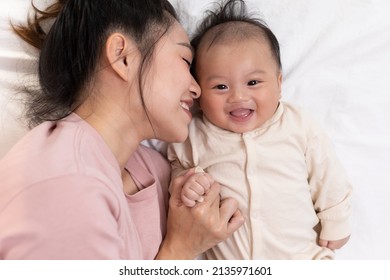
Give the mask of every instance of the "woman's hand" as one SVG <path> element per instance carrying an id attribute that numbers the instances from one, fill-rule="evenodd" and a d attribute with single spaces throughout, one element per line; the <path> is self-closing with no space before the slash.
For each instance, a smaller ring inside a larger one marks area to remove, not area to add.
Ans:
<path id="1" fill-rule="evenodd" d="M 183 203 L 180 196 L 182 187 L 185 181 L 194 173 L 192 169 L 187 174 L 175 178 L 171 183 L 172 194 L 169 203 L 169 208 L 167 224 L 167 233 L 165 238 L 161 245 L 160 250 L 155 259 L 193 259 L 208 249 L 225 240 L 244 223 L 244 219 L 239 210 L 236 200 L 229 198 L 221 201 L 220 196 L 220 185 L 214 182 L 206 195 L 204 195 L 204 200 L 191 208 L 186 207 Z"/>

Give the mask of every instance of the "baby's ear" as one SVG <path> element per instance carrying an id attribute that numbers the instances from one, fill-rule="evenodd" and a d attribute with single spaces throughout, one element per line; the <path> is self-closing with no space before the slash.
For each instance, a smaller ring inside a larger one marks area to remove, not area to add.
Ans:
<path id="1" fill-rule="evenodd" d="M 278 81 L 279 87 L 281 87 L 283 79 L 283 75 L 281 70 L 278 74 Z"/>
<path id="2" fill-rule="evenodd" d="M 279 98 L 281 98 L 282 85 L 283 79 L 283 75 L 281 70 L 278 74 L 277 80 L 279 91 Z"/>

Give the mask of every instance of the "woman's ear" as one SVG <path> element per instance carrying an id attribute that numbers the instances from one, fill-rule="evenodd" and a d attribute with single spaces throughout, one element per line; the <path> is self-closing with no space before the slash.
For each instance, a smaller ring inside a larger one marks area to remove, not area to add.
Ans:
<path id="1" fill-rule="evenodd" d="M 130 68 L 129 59 L 129 54 L 132 53 L 130 50 L 133 46 L 132 42 L 126 37 L 120 33 L 113 33 L 108 37 L 106 44 L 106 55 L 110 66 L 117 74 L 122 80 L 129 81 L 129 72 Z"/>

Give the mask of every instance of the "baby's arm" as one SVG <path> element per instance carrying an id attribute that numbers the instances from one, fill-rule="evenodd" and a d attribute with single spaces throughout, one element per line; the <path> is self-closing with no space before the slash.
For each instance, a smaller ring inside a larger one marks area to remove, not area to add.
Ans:
<path id="1" fill-rule="evenodd" d="M 348 241 L 350 237 L 351 236 L 346 236 L 348 237 L 338 240 L 331 241 L 320 239 L 319 241 L 319 245 L 322 247 L 326 247 L 333 250 L 338 249 L 339 249 L 345 245 Z"/>
<path id="2" fill-rule="evenodd" d="M 351 216 L 351 198 L 352 188 L 347 175 L 336 153 L 333 145 L 323 129 L 318 125 L 313 125 L 312 132 L 306 153 L 306 161 L 308 169 L 310 189 L 315 210 L 320 221 L 321 225 L 321 230 L 318 243 L 320 246 L 332 249 L 339 249 L 345 245 L 349 239 L 351 232 L 350 218 Z"/>
<path id="3" fill-rule="evenodd" d="M 207 193 L 214 181 L 212 177 L 208 174 L 203 171 L 202 169 L 197 167 L 194 174 L 188 179 L 184 185 L 181 194 L 182 203 L 188 207 L 192 207 L 195 206 L 196 202 L 203 202 L 203 195 Z"/>

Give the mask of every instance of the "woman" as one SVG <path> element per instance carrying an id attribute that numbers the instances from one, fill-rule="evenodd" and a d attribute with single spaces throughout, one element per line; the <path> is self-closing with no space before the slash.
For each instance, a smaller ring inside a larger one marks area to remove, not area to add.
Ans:
<path id="1" fill-rule="evenodd" d="M 187 35 L 178 21 L 174 10 L 167 0 L 69 0 L 56 3 L 44 12 L 38 11 L 27 27 L 15 27 L 16 32 L 29 43 L 41 49 L 39 60 L 39 79 L 41 91 L 32 93 L 27 113 L 32 125 L 37 125 L 0 161 L 0 259 L 191 259 L 228 237 L 244 222 L 234 200 L 219 201 L 219 185 L 214 184 L 204 201 L 191 209 L 180 204 L 180 190 L 190 173 L 172 181 L 173 192 L 168 203 L 169 164 L 156 152 L 140 145 L 141 141 L 154 138 L 170 142 L 184 141 L 188 134 L 188 125 L 191 119 L 190 109 L 194 99 L 199 97 L 200 89 L 188 70 L 193 56 Z M 47 34 L 41 28 L 41 23 L 55 15 L 56 19 Z"/>

